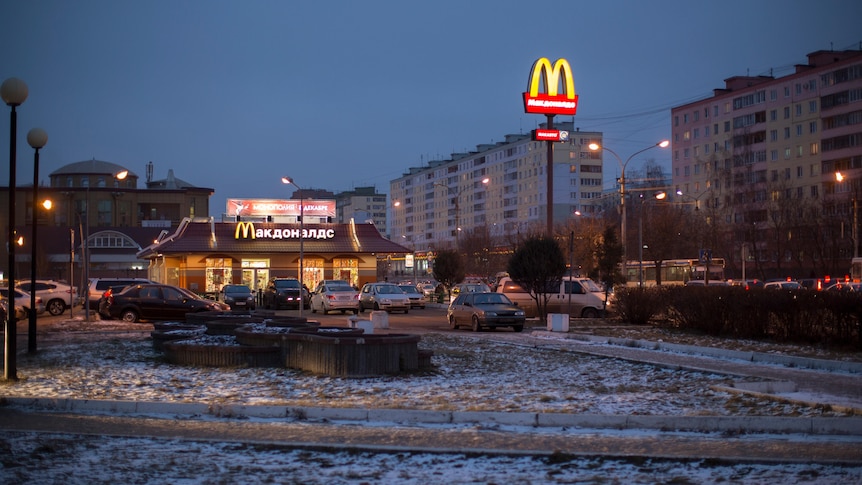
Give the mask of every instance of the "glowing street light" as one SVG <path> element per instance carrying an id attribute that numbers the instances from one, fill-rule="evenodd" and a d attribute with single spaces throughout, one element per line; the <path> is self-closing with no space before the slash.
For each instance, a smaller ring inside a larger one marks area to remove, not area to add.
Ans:
<path id="1" fill-rule="evenodd" d="M 45 146 L 48 140 L 48 136 L 46 132 L 39 128 L 33 128 L 28 132 L 27 137 L 28 144 L 34 149 L 34 169 L 32 203 L 31 232 L 31 245 L 30 266 L 31 276 L 30 295 L 31 296 L 28 329 L 28 353 L 35 353 L 37 350 L 36 334 L 37 330 L 37 316 L 34 310 L 36 307 L 36 259 L 37 237 L 38 194 L 39 172 L 39 150 Z"/>
<path id="2" fill-rule="evenodd" d="M 664 140 L 655 144 L 640 150 L 634 153 L 623 162 L 620 156 L 612 150 L 602 145 L 595 143 L 589 143 L 588 148 L 593 151 L 604 150 L 612 154 L 617 160 L 621 169 L 620 184 L 620 194 L 621 200 L 620 204 L 621 216 L 621 235 L 624 261 L 627 253 L 626 248 L 627 244 L 626 229 L 626 209 L 625 200 L 626 196 L 625 187 L 625 171 L 629 162 L 637 155 L 651 149 L 656 147 L 665 148 L 671 144 L 668 140 Z"/>
<path id="3" fill-rule="evenodd" d="M 300 243 L 299 266 L 298 272 L 300 288 L 299 316 L 302 317 L 305 298 L 304 291 L 303 277 L 304 267 L 304 237 L 303 233 L 304 215 L 304 198 L 303 189 L 295 183 L 295 181 L 289 177 L 285 176 L 281 178 L 282 184 L 292 185 L 300 191 Z"/>
<path id="4" fill-rule="evenodd" d="M 26 84 L 18 78 L 8 78 L 0 86 L 0 98 L 11 108 L 10 119 L 9 196 L 8 207 L 8 259 L 9 263 L 7 277 L 10 294 L 14 298 L 13 290 L 15 285 L 15 222 L 16 166 L 17 116 L 16 107 L 20 105 L 27 99 L 29 92 Z M 17 317 L 13 307 L 7 313 L 7 319 L 5 328 L 4 365 L 4 380 L 18 380 L 16 359 L 17 347 Z"/>

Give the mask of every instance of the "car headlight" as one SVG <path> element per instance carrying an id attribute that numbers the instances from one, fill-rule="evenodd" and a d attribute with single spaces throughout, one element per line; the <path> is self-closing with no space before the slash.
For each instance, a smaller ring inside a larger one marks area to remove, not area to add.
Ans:
<path id="1" fill-rule="evenodd" d="M 497 313 L 495 312 L 487 311 L 483 314 L 485 314 L 485 316 L 496 317 L 497 315 Z"/>
<path id="2" fill-rule="evenodd" d="M 516 311 L 515 314 L 515 316 L 525 316 L 525 312 L 523 311 Z"/>
<path id="3" fill-rule="evenodd" d="M 387 304 L 391 304 L 392 300 L 389 298 L 382 298 L 381 301 L 381 303 Z"/>

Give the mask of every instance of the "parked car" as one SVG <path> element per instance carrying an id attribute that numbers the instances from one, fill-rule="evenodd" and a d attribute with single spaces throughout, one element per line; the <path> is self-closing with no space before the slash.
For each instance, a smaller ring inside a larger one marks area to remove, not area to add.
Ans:
<path id="1" fill-rule="evenodd" d="M 319 311 L 325 314 L 331 311 L 340 311 L 342 314 L 350 311 L 356 314 L 359 312 L 359 292 L 354 289 L 347 281 L 339 280 L 324 280 L 319 283 L 311 295 L 310 305 L 312 313 Z"/>
<path id="2" fill-rule="evenodd" d="M 731 286 L 741 286 L 748 290 L 755 288 L 763 288 L 764 284 L 763 280 L 755 279 L 747 279 L 745 280 L 729 280 L 725 283 Z M 712 285 L 712 279 L 709 284 Z"/>
<path id="3" fill-rule="evenodd" d="M 772 282 L 768 282 L 764 284 L 763 288 L 766 289 L 795 290 L 804 289 L 804 288 L 799 282 L 795 281 L 774 281 Z"/>
<path id="4" fill-rule="evenodd" d="M 101 304 L 100 300 L 105 292 L 110 288 L 114 288 L 117 291 L 130 285 L 138 284 L 155 283 L 145 278 L 90 278 L 88 288 L 87 303 L 91 310 L 98 310 Z"/>
<path id="5" fill-rule="evenodd" d="M 277 310 L 283 307 L 295 309 L 299 309 L 301 304 L 304 309 L 309 307 L 309 300 L 308 295 L 297 278 L 284 278 L 279 277 L 271 279 L 262 296 L 263 304 L 266 309 L 272 308 Z"/>
<path id="6" fill-rule="evenodd" d="M 516 332 L 522 332 L 525 323 L 526 315 L 524 310 L 511 301 L 508 297 L 501 293 L 483 292 L 461 292 L 448 307 L 447 316 L 450 327 L 456 329 L 462 325 L 469 325 L 473 331 L 478 331 L 485 327 L 491 328 L 504 327 L 510 327 Z"/>
<path id="7" fill-rule="evenodd" d="M 827 287 L 824 291 L 830 291 L 853 292 L 862 292 L 862 283 L 852 282 L 837 282 Z"/>
<path id="8" fill-rule="evenodd" d="M 8 318 L 9 305 L 9 301 L 5 296 L 0 295 L 0 322 L 5 322 Z M 19 320 L 23 319 L 27 317 L 26 313 L 22 307 L 16 305 L 12 305 L 16 312 L 14 317 Z"/>
<path id="9" fill-rule="evenodd" d="M 397 311 L 409 312 L 410 302 L 408 297 L 397 285 L 390 283 L 366 283 L 360 291 L 359 304 L 359 313 L 364 312 L 365 309 L 371 309 L 377 311 L 383 310 L 388 312 Z"/>
<path id="10" fill-rule="evenodd" d="M 126 287 L 118 292 L 114 292 L 100 302 L 99 315 L 107 319 L 121 319 L 127 322 L 136 322 L 140 320 L 173 320 L 184 321 L 187 313 L 207 311 L 230 311 L 230 306 L 224 303 L 205 299 L 190 291 L 172 285 L 156 284 L 137 284 Z"/>
<path id="11" fill-rule="evenodd" d="M 14 303 L 16 307 L 20 307 L 25 312 L 25 316 L 29 316 L 31 309 L 31 294 L 16 288 L 14 291 Z M 38 316 L 45 312 L 45 307 L 42 298 L 36 295 L 35 302 L 35 312 Z M 5 287 L 0 289 L 0 295 L 5 299 L 9 299 L 9 289 Z"/>
<path id="12" fill-rule="evenodd" d="M 490 287 L 482 283 L 460 283 L 462 284 L 455 285 L 452 289 L 452 295 L 455 296 L 463 292 L 491 292 Z"/>
<path id="13" fill-rule="evenodd" d="M 399 287 L 408 297 L 410 304 L 411 309 L 414 308 L 419 308 L 424 309 L 426 306 L 426 298 L 415 286 L 407 284 L 409 285 L 399 285 Z"/>
<path id="14" fill-rule="evenodd" d="M 434 294 L 436 289 L 436 285 L 432 283 L 417 283 L 417 289 L 426 297 Z"/>
<path id="15" fill-rule="evenodd" d="M 50 314 L 55 316 L 60 315 L 68 308 L 74 306 L 76 297 L 77 289 L 66 284 L 51 280 L 36 280 L 34 287 L 31 281 L 22 281 L 17 284 L 17 288 L 28 293 L 32 291 L 31 286 L 35 289 L 36 295 L 42 298 L 46 309 Z"/>
<path id="16" fill-rule="evenodd" d="M 597 318 L 604 315 L 604 294 L 592 291 L 593 284 L 588 287 L 584 286 L 578 277 L 563 277 L 560 284 L 548 289 L 547 313 L 567 313 L 574 317 L 591 318 Z M 538 309 L 535 301 L 527 291 L 508 277 L 503 277 L 500 281 L 496 292 L 504 294 L 512 301 L 525 311 L 527 318 L 538 317 Z"/>
<path id="17" fill-rule="evenodd" d="M 227 284 L 222 289 L 222 296 L 223 302 L 227 304 L 233 310 L 241 310 L 245 309 L 254 310 L 256 307 L 256 299 L 253 291 L 246 285 Z"/>

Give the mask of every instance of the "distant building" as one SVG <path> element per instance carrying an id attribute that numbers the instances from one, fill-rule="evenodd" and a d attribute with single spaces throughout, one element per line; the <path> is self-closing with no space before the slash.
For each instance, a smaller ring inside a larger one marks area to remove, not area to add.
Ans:
<path id="1" fill-rule="evenodd" d="M 341 192 L 335 195 L 337 216 L 337 220 L 342 223 L 347 223 L 352 219 L 359 223 L 364 223 L 372 220 L 380 233 L 386 235 L 387 231 L 387 195 L 376 192 L 376 187 L 358 187 L 352 190 Z"/>
<path id="2" fill-rule="evenodd" d="M 69 280 L 74 272 L 76 286 L 83 285 L 77 278 L 86 274 L 92 277 L 143 275 L 148 262 L 137 258 L 135 253 L 150 244 L 162 232 L 176 228 L 184 218 L 209 218 L 209 199 L 214 192 L 211 188 L 198 187 L 175 177 L 171 169 L 165 180 L 153 180 L 153 163 L 146 165 L 146 188 L 138 188 L 138 175 L 119 164 L 92 159 L 66 165 L 49 174 L 50 185 L 39 187 L 39 200 L 51 199 L 53 206 L 50 210 L 39 208 L 36 220 L 38 229 L 37 276 Z M 24 237 L 24 245 L 16 250 L 16 277 L 29 278 L 31 247 L 29 243 L 33 210 L 33 188 L 30 184 L 16 187 L 15 210 L 16 232 Z M 8 214 L 9 186 L 0 188 L 0 212 Z M 3 244 L 0 266 L 5 274 L 8 258 L 7 250 Z M 84 258 L 89 261 L 89 271 L 83 271 Z M 123 180 L 115 177 L 122 172 L 128 172 Z M 74 268 L 69 266 L 74 252 Z"/>

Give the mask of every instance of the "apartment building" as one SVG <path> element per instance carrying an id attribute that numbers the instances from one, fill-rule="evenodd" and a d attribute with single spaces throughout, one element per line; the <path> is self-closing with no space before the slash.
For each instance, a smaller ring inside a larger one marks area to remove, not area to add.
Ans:
<path id="1" fill-rule="evenodd" d="M 827 260 L 848 269 L 854 243 L 846 238 L 844 227 L 851 222 L 852 201 L 858 198 L 862 173 L 862 51 L 819 51 L 808 54 L 807 63 L 796 65 L 793 73 L 782 77 L 764 76 L 734 76 L 724 80 L 725 88 L 715 89 L 712 97 L 673 108 L 671 112 L 672 136 L 672 178 L 675 189 L 710 216 L 710 224 L 721 225 L 721 238 L 708 242 L 725 257 L 738 260 L 746 247 L 746 258 L 785 273 L 828 270 Z M 812 247 L 801 246 L 805 213 L 817 213 L 823 227 L 817 230 L 819 237 L 833 241 L 844 240 L 837 253 L 811 249 L 827 241 L 811 241 Z M 843 172 L 845 182 L 837 183 L 835 174 Z"/>
<path id="2" fill-rule="evenodd" d="M 357 187 L 352 190 L 340 192 L 335 195 L 337 216 L 337 220 L 342 223 L 348 223 L 351 219 L 358 223 L 364 223 L 371 220 L 380 233 L 385 235 L 387 228 L 387 194 L 378 193 L 374 186 L 368 187 Z"/>
<path id="3" fill-rule="evenodd" d="M 392 239 L 418 252 L 455 247 L 458 236 L 480 228 L 487 229 L 491 237 L 503 241 L 507 237 L 545 225 L 547 221 L 547 142 L 533 140 L 531 134 L 509 134 L 502 142 L 478 145 L 475 151 L 467 153 L 453 153 L 448 159 L 431 161 L 420 167 L 412 167 L 400 177 L 390 181 L 391 216 L 389 233 Z M 581 132 L 571 122 L 555 122 L 553 128 L 568 132 L 568 139 L 554 143 L 553 192 L 553 220 L 555 224 L 563 223 L 577 211 L 587 214 L 598 209 L 602 195 L 602 153 L 589 150 L 589 143 L 602 143 L 602 134 L 598 132 Z"/>

